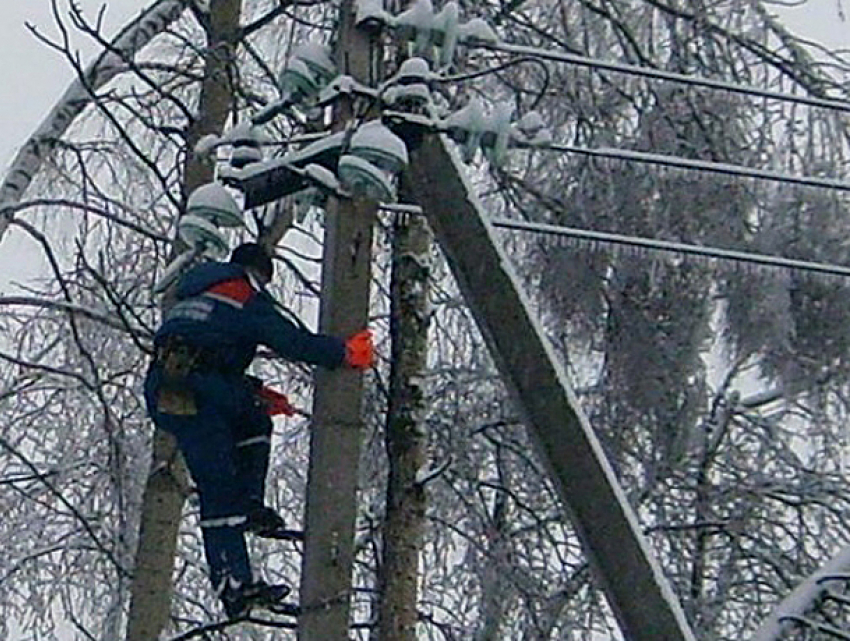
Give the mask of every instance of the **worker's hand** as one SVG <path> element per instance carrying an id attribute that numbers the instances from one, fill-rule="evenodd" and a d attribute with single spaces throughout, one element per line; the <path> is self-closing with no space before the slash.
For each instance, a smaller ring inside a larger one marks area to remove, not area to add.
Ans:
<path id="1" fill-rule="evenodd" d="M 372 340 L 372 334 L 370 330 L 364 329 L 350 337 L 346 341 L 346 351 L 345 362 L 350 367 L 358 369 L 367 369 L 373 367 L 375 361 L 374 350 Z"/>
<path id="2" fill-rule="evenodd" d="M 267 415 L 272 416 L 282 414 L 287 416 L 291 416 L 295 414 L 295 409 L 289 401 L 287 396 L 270 388 L 263 386 L 255 392 Z"/>

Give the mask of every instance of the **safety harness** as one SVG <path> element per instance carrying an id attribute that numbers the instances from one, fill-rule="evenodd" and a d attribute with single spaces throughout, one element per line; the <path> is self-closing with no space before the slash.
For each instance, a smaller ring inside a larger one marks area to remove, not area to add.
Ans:
<path id="1" fill-rule="evenodd" d="M 163 368 L 157 408 L 161 413 L 188 416 L 197 415 L 197 404 L 192 391 L 186 383 L 186 379 L 193 371 L 204 370 L 227 371 L 227 366 L 221 353 L 215 348 L 197 346 L 178 334 L 167 337 L 157 349 L 153 362 Z M 246 278 L 238 278 L 217 283 L 202 293 L 200 297 L 210 299 L 241 309 L 256 292 Z"/>

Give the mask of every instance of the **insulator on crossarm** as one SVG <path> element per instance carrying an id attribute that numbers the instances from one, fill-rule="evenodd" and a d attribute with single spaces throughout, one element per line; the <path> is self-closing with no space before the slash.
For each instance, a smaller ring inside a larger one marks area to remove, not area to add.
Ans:
<path id="1" fill-rule="evenodd" d="M 450 66 L 453 61 L 459 34 L 459 11 L 457 2 L 451 0 L 444 5 L 442 10 L 437 13 L 433 20 L 431 40 L 433 44 L 439 48 L 439 61 L 440 67 Z"/>
<path id="2" fill-rule="evenodd" d="M 468 22 L 460 25 L 458 31 L 458 38 L 460 42 L 470 45 L 480 44 L 491 45 L 499 42 L 499 38 L 495 31 L 481 18 L 474 18 Z"/>
<path id="3" fill-rule="evenodd" d="M 250 146 L 234 146 L 231 151 L 230 164 L 237 169 L 241 169 L 248 165 L 263 161 L 263 156 L 262 152 L 258 147 Z"/>
<path id="4" fill-rule="evenodd" d="M 400 66 L 398 71 L 392 79 L 392 82 L 396 84 L 428 84 L 433 78 L 428 61 L 421 57 L 413 57 L 405 60 Z"/>
<path id="5" fill-rule="evenodd" d="M 259 162 L 263 160 L 262 145 L 262 139 L 259 129 L 253 127 L 251 121 L 245 121 L 236 125 L 228 131 L 222 139 L 226 143 L 231 145 L 230 165 L 236 168 L 240 169 L 254 162 Z"/>
<path id="6" fill-rule="evenodd" d="M 368 122 L 358 128 L 352 136 L 349 146 L 349 153 L 359 157 L 386 171 L 397 173 L 403 170 L 408 164 L 408 152 L 405 142 L 377 119 Z"/>
<path id="7" fill-rule="evenodd" d="M 462 155 L 465 162 L 471 162 L 480 144 L 485 125 L 485 114 L 483 104 L 478 97 L 473 97 L 464 108 L 451 114 L 442 121 L 442 125 L 452 139 L 462 146 Z"/>
<path id="8" fill-rule="evenodd" d="M 415 84 L 411 85 L 398 85 L 388 88 L 384 94 L 384 100 L 387 105 L 399 111 L 418 113 L 422 111 L 429 103 L 431 99 L 431 92 L 427 85 L 423 84 Z"/>
<path id="9" fill-rule="evenodd" d="M 192 192 L 187 201 L 186 214 L 207 220 L 214 226 L 233 227 L 244 225 L 244 220 L 241 208 L 229 191 L 221 184 L 217 182 L 212 182 L 200 186 Z"/>
<path id="10" fill-rule="evenodd" d="M 383 27 L 391 22 L 392 17 L 389 13 L 385 11 L 382 0 L 356 0 L 355 24 L 358 26 L 369 27 Z"/>
<path id="11" fill-rule="evenodd" d="M 352 154 L 345 154 L 340 158 L 338 166 L 338 176 L 343 186 L 350 191 L 353 196 L 381 202 L 393 202 L 396 196 L 394 187 L 390 178 L 384 171 L 364 159 Z"/>
<path id="12" fill-rule="evenodd" d="M 404 61 L 395 75 L 387 81 L 382 96 L 385 103 L 395 109 L 410 112 L 419 112 L 426 108 L 431 102 L 431 89 L 430 84 L 433 78 L 428 62 L 422 57 L 413 57 Z"/>
<path id="13" fill-rule="evenodd" d="M 426 52 L 430 44 L 432 29 L 435 17 L 431 0 L 416 0 L 410 8 L 395 17 L 392 23 L 398 37 L 403 40 L 413 41 L 415 54 L 420 55 Z"/>

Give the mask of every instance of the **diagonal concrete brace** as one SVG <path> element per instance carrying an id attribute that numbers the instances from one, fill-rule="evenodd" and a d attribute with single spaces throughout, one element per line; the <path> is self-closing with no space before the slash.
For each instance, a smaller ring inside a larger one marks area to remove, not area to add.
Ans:
<path id="1" fill-rule="evenodd" d="M 411 156 L 410 165 L 404 178 L 430 223 L 503 378 L 524 418 L 539 455 L 548 467 L 554 486 L 579 536 L 625 637 L 631 641 L 691 641 L 695 640 L 680 605 L 642 535 L 635 516 L 596 437 L 578 405 L 564 374 L 534 317 L 507 257 L 495 240 L 494 233 L 469 185 L 463 179 L 464 170 L 443 138 L 429 134 Z"/>

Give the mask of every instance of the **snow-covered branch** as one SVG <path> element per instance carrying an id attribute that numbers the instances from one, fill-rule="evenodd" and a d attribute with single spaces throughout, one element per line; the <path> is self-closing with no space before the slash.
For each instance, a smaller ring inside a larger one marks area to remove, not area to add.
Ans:
<path id="1" fill-rule="evenodd" d="M 102 313 L 85 306 L 58 300 L 52 300 L 27 296 L 1 296 L 0 301 L 0 306 L 8 305 L 47 308 L 55 309 L 72 314 L 81 316 L 119 330 L 126 331 L 130 329 L 127 324 L 117 317 Z"/>
<path id="2" fill-rule="evenodd" d="M 6 232 L 14 214 L 13 206 L 21 199 L 42 165 L 54 148 L 54 144 L 92 101 L 92 92 L 106 84 L 124 71 L 125 67 L 120 61 L 121 57 L 114 52 L 119 51 L 127 58 L 132 57 L 144 48 L 152 39 L 180 17 L 186 7 L 186 0 L 157 0 L 116 36 L 111 49 L 102 53 L 86 69 L 83 78 L 78 78 L 71 83 L 62 97 L 17 154 L 0 188 L 0 241 Z"/>
<path id="3" fill-rule="evenodd" d="M 113 206 L 129 212 L 128 208 L 117 202 L 109 202 L 107 206 L 97 206 L 87 203 L 81 203 L 67 198 L 38 198 L 5 205 L 2 214 L 12 216 L 20 211 L 36 207 L 53 206 L 58 206 L 87 213 L 96 215 L 143 236 L 158 242 L 168 243 L 171 239 L 148 228 L 133 222 L 110 211 L 109 206 Z"/>

